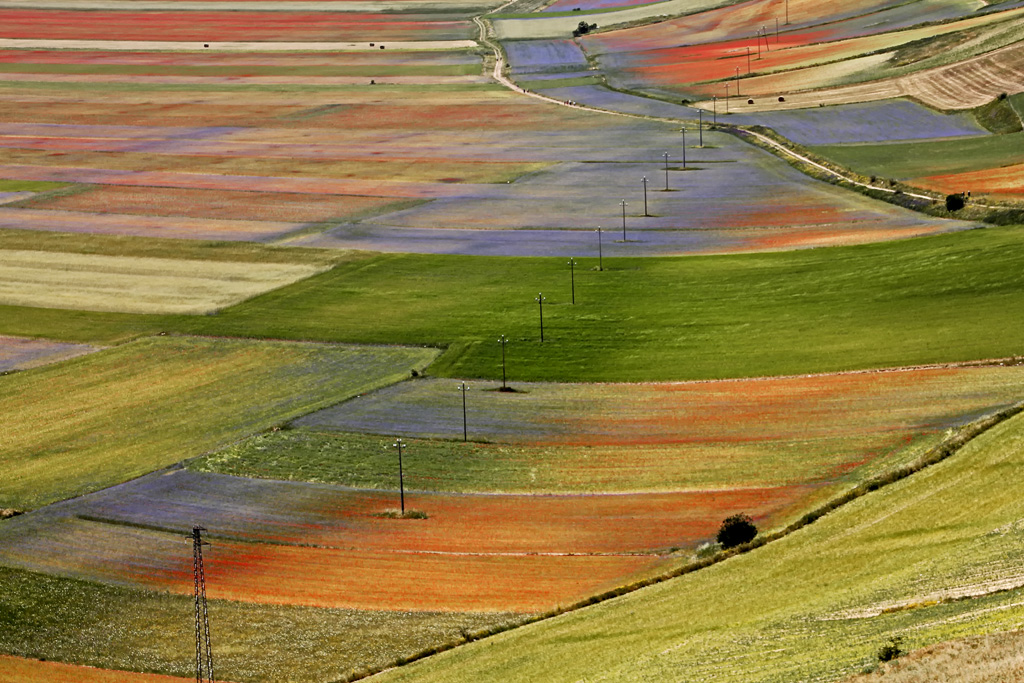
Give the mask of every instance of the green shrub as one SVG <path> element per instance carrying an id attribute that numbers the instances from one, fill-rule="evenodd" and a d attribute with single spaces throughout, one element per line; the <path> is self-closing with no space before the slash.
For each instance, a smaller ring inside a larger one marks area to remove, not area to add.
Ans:
<path id="1" fill-rule="evenodd" d="M 757 535 L 758 531 L 751 518 L 743 513 L 731 516 L 724 520 L 718 532 L 716 539 L 721 546 L 726 549 L 738 546 L 752 541 Z"/>
<path id="2" fill-rule="evenodd" d="M 889 642 L 882 646 L 877 653 L 878 660 L 881 662 L 888 662 L 896 659 L 905 653 L 901 648 L 902 642 L 902 638 L 898 636 L 890 637 Z"/>

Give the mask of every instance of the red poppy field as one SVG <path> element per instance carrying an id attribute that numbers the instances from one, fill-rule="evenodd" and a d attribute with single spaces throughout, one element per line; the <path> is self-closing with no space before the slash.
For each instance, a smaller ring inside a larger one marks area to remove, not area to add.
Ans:
<path id="1" fill-rule="evenodd" d="M 1003 30 L 1001 22 L 1019 16 L 1019 10 L 1010 11 L 895 32 L 890 22 L 867 23 L 860 17 L 837 22 L 768 33 L 761 39 L 755 33 L 769 24 L 774 28 L 774 20 L 750 27 L 750 34 L 703 42 L 688 34 L 687 45 L 676 46 L 666 32 L 666 23 L 587 38 L 588 49 L 599 56 L 613 73 L 620 70 L 631 83 L 680 88 L 708 98 L 725 96 L 725 82 L 730 82 L 732 95 L 741 94 L 740 99 L 818 89 L 853 80 L 872 80 L 872 70 L 884 64 L 892 55 L 880 53 L 905 44 L 963 31 L 979 30 L 991 26 L 995 32 Z M 994 89 L 965 79 L 963 91 L 982 90 L 987 93 L 1006 88 L 1004 83 Z M 929 103 L 949 110 L 949 102 L 933 102 L 934 98 L 921 97 Z M 954 66 L 952 70 L 976 75 L 977 70 Z M 766 104 L 750 109 L 737 102 L 739 111 L 764 109 Z M 744 4 L 722 10 L 738 14 Z M 908 80 L 923 81 L 909 75 Z M 853 76 L 862 72 L 867 76 Z"/>
<path id="2" fill-rule="evenodd" d="M 148 186 L 140 187 L 101 185 L 85 192 L 59 197 L 45 204 L 49 210 L 153 216 L 180 216 L 197 219 L 230 219 L 248 221 L 312 222 L 343 218 L 388 206 L 393 200 L 379 197 L 324 195 L 272 192 L 259 193 L 223 190 L 196 190 Z"/>
<path id="3" fill-rule="evenodd" d="M 535 612 L 570 603 L 671 562 L 671 549 L 689 549 L 714 536 L 721 519 L 744 510 L 763 525 L 772 525 L 797 511 L 809 488 L 802 486 L 626 495 L 539 496 L 461 495 L 407 492 L 406 506 L 427 513 L 427 519 L 388 519 L 380 514 L 399 505 L 395 494 L 244 480 L 179 471 L 144 478 L 6 526 L 2 530 L 12 542 L 0 553 L 4 564 L 48 573 L 184 593 L 192 591 L 191 558 L 175 529 L 188 529 L 192 519 L 203 518 L 212 544 L 206 573 L 211 597 L 250 602 L 380 610 Z"/>
<path id="4" fill-rule="evenodd" d="M 1024 164 L 1016 164 L 1002 167 L 954 174 L 939 175 L 913 179 L 915 184 L 944 193 L 957 193 L 970 190 L 972 194 L 1011 195 L 1024 195 Z"/>
<path id="5" fill-rule="evenodd" d="M 7 10 L 3 11 L 3 37 L 15 39 L 152 41 L 194 41 L 198 43 L 244 41 L 310 42 L 460 40 L 473 38 L 475 31 L 471 21 L 446 21 L 426 16 L 357 13 L 249 12 L 242 11 L 216 12 L 193 11 L 187 12 L 124 12 L 96 10 L 87 12 L 56 10 Z"/>

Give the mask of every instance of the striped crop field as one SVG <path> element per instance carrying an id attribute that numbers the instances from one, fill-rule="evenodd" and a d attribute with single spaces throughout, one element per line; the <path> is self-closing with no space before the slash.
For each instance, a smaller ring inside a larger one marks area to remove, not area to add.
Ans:
<path id="1" fill-rule="evenodd" d="M 1024 420 L 1019 416 L 990 429 L 949 459 L 921 473 L 866 496 L 782 540 L 711 567 L 587 609 L 574 612 L 383 674 L 384 681 L 527 680 L 576 681 L 601 676 L 611 679 L 672 679 L 682 670 L 689 677 L 740 683 L 842 679 L 878 663 L 877 651 L 893 637 L 900 636 L 907 651 L 959 637 L 1019 629 L 1024 617 L 1020 566 L 1024 543 L 1020 522 L 1024 507 L 1019 494 L 1024 450 Z"/>
<path id="2" fill-rule="evenodd" d="M 276 243 L 335 249 L 443 254 L 531 256 L 593 253 L 593 228 L 618 225 L 619 200 L 627 200 L 630 235 L 605 245 L 610 256 L 779 250 L 891 240 L 966 228 L 968 224 L 925 217 L 806 180 L 780 160 L 725 135 L 709 133 L 701 150 L 691 137 L 684 170 L 677 124 L 615 117 L 555 106 L 485 83 L 484 49 L 460 44 L 434 50 L 380 49 L 383 38 L 365 38 L 330 53 L 313 50 L 308 40 L 348 40 L 342 35 L 323 39 L 338 21 L 357 31 L 363 13 L 298 11 L 138 11 L 151 25 L 96 6 L 76 25 L 71 10 L 0 8 L 0 20 L 10 11 L 9 37 L 43 41 L 97 38 L 98 22 L 127 22 L 129 49 L 105 50 L 96 45 L 0 47 L 0 181 L 62 183 L 64 187 L 11 197 L 0 208 L 0 227 L 23 230 L 195 240 Z M 565 68 L 588 68 L 585 56 L 563 38 L 541 47 L 520 43 L 515 60 L 544 71 L 548 59 L 566 60 Z M 197 33 L 224 20 L 236 23 L 216 40 L 297 40 L 292 51 L 258 47 L 284 43 L 254 42 L 249 52 L 221 49 Z M 377 14 L 398 27 L 413 19 L 457 20 L 475 29 L 461 8 L 450 12 Z M 653 195 L 650 216 L 641 209 L 638 180 L 646 176 L 662 188 L 664 153 L 669 153 L 668 190 Z M 211 48 L 159 50 L 158 42 L 201 40 Z M 594 196 L 614 198 L 598 207 Z"/>
<path id="3" fill-rule="evenodd" d="M 20 517 L 0 528 L 6 540 L 0 564 L 44 573 L 185 593 L 191 591 L 191 558 L 180 538 L 195 519 L 202 519 L 212 543 L 206 574 L 212 597 L 251 602 L 381 610 L 529 613 L 553 608 L 615 586 L 632 576 L 666 564 L 673 549 L 691 548 L 713 536 L 722 518 L 745 510 L 762 524 L 772 525 L 807 493 L 800 486 L 670 494 L 563 496 L 455 496 L 408 491 L 406 504 L 428 514 L 423 520 L 388 519 L 378 515 L 397 506 L 397 495 L 282 482 L 263 482 L 177 470 L 156 474 L 101 493 Z"/>
<path id="4" fill-rule="evenodd" d="M 239 41 L 315 42 L 322 41 L 416 41 L 461 40 L 471 38 L 474 32 L 472 22 L 467 20 L 445 20 L 431 15 L 355 13 L 252 12 L 242 11 L 147 11 L 143 12 L 99 10 L 87 11 L 60 10 L 3 9 L 4 26 L 2 37 L 11 39 L 64 40 L 177 41 L 193 41 L 200 43 Z"/>
<path id="5" fill-rule="evenodd" d="M 390 198 L 279 192 L 250 192 L 222 190 L 105 185 L 98 185 L 84 191 L 60 196 L 45 202 L 48 211 L 99 213 L 105 212 L 140 216 L 177 216 L 195 219 L 213 219 L 223 221 L 264 221 L 285 222 L 289 225 L 349 218 L 390 205 L 395 201 Z M 228 239 L 226 232 L 217 234 L 220 239 Z M 211 226 L 221 225 L 211 221 Z"/>
<path id="6" fill-rule="evenodd" d="M 157 337 L 112 348 L 69 362 L 3 377 L 0 388 L 9 412 L 4 424 L 0 459 L 5 469 L 5 484 L 0 494 L 0 507 L 31 508 L 87 491 L 97 489 L 227 444 L 250 433 L 407 375 L 410 367 L 421 366 L 437 355 L 434 350 L 393 347 L 359 347 L 307 344 L 218 340 L 182 337 Z"/>
<path id="7" fill-rule="evenodd" d="M 251 297 L 313 275 L 324 269 L 302 264 L 263 264 L 257 269 L 245 263 L 99 255 L 41 251 L 0 250 L 0 302 L 6 305 L 140 313 L 208 313 Z"/>
<path id="8" fill-rule="evenodd" d="M 564 384 L 516 383 L 517 393 L 494 392 L 494 382 L 468 382 L 467 435 L 484 443 L 462 448 L 457 443 L 444 450 L 410 448 L 410 485 L 438 490 L 557 491 L 661 491 L 795 485 L 811 482 L 831 486 L 846 486 L 849 473 L 887 469 L 908 447 L 929 441 L 947 429 L 1020 399 L 1024 390 L 1024 367 L 979 366 L 727 381 L 660 384 Z M 201 467 L 250 476 L 286 477 L 292 462 L 314 467 L 319 443 L 329 443 L 331 431 L 454 439 L 462 438 L 461 399 L 451 380 L 420 380 L 386 388 L 296 420 L 297 430 L 266 435 L 212 457 Z M 343 438 L 330 457 L 339 459 L 333 477 L 328 467 L 319 473 L 326 480 L 363 486 L 383 484 L 371 472 L 384 470 L 387 456 L 375 442 Z M 353 465 L 362 458 L 374 464 L 363 470 Z M 445 465 L 447 458 L 462 460 L 460 468 Z M 274 461 L 280 468 L 262 469 Z"/>
<path id="9" fill-rule="evenodd" d="M 937 61 L 922 54 L 912 65 L 902 69 L 891 68 L 901 46 L 972 32 L 978 34 L 976 42 L 1008 34 L 1007 29 L 1022 14 L 1018 9 L 915 28 L 911 25 L 925 20 L 916 16 L 903 31 L 887 22 L 866 23 L 859 17 L 834 24 L 793 29 L 758 41 L 750 35 L 716 42 L 674 46 L 667 37 L 661 46 L 637 50 L 627 30 L 589 39 L 612 75 L 621 70 L 626 82 L 664 88 L 671 87 L 709 99 L 713 95 L 724 99 L 726 83 L 732 81 L 732 95 L 741 94 L 733 103 L 733 109 L 740 112 L 808 105 L 790 97 L 790 93 L 821 89 L 853 82 L 868 81 L 920 70 Z M 905 92 L 941 109 L 966 108 L 980 103 L 969 104 L 966 93 L 985 92 L 984 102 L 1009 87 L 1005 82 L 987 84 L 978 77 L 980 63 L 989 64 L 995 57 L 981 56 L 979 65 L 970 68 L 957 64 L 940 67 L 939 71 L 902 76 L 905 81 L 920 85 L 915 92 Z M 958 72 L 975 77 L 970 86 L 944 92 L 937 84 L 933 95 L 925 94 L 925 81 L 939 83 Z M 1014 71 L 1011 57 L 1004 57 L 1005 65 L 992 64 L 993 75 L 1001 68 L 1009 79 Z M 814 92 L 806 95 L 827 104 L 836 104 L 825 94 Z M 865 92 L 864 101 L 878 98 L 865 96 L 879 84 L 849 90 Z M 771 96 L 772 102 L 755 102 L 752 108 L 745 99 Z M 774 95 L 786 95 L 785 105 L 775 101 Z M 930 57 L 942 57 L 940 49 Z M 844 103 L 862 101 L 848 98 Z M 637 43 L 646 46 L 642 36 Z"/>

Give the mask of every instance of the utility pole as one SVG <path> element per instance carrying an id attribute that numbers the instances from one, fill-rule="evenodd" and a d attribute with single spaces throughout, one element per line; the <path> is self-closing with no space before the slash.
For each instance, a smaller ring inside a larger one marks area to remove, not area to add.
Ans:
<path id="1" fill-rule="evenodd" d="M 464 442 L 468 441 L 468 425 L 467 418 L 466 397 L 467 387 L 464 381 L 458 386 L 462 396 Z"/>
<path id="2" fill-rule="evenodd" d="M 596 231 L 598 236 L 599 256 L 599 266 L 598 270 L 603 272 L 603 259 L 602 236 L 602 228 L 599 226 Z"/>
<path id="3" fill-rule="evenodd" d="M 665 191 L 669 191 L 669 169 L 668 165 L 669 153 L 665 152 L 663 155 L 665 163 Z"/>
<path id="4" fill-rule="evenodd" d="M 196 656 L 195 662 L 196 668 L 196 683 L 213 683 L 214 679 L 212 651 L 210 641 L 208 612 L 206 592 L 204 564 L 202 552 L 203 543 L 201 534 L 205 529 L 199 526 L 194 526 L 192 530 L 193 552 L 194 598 L 195 634 Z"/>
<path id="5" fill-rule="evenodd" d="M 699 146 L 703 149 L 703 123 L 702 118 L 703 110 L 698 108 L 699 120 Z"/>
<path id="6" fill-rule="evenodd" d="M 540 334 L 540 341 L 543 342 L 544 340 L 543 313 L 543 303 L 546 299 L 540 292 L 535 299 L 539 305 Z"/>
<path id="7" fill-rule="evenodd" d="M 647 179 L 645 175 L 642 179 L 644 199 L 644 216 L 647 217 L 649 216 L 648 208 L 647 193 Z"/>
<path id="8" fill-rule="evenodd" d="M 506 350 L 507 338 L 505 335 L 501 335 L 498 340 L 501 345 L 502 353 L 502 390 L 507 390 L 506 379 Z"/>
<path id="9" fill-rule="evenodd" d="M 574 268 L 576 264 L 574 257 L 570 257 L 567 265 L 570 265 L 571 287 L 571 302 L 574 306 L 575 302 L 574 274 Z"/>
<path id="10" fill-rule="evenodd" d="M 627 204 L 624 199 L 619 202 L 622 208 L 622 222 L 623 238 L 623 242 L 627 241 L 626 240 L 626 221 L 625 208 Z"/>
<path id="11" fill-rule="evenodd" d="M 405 514 L 404 497 L 404 484 L 402 460 L 402 451 L 405 444 L 403 443 L 401 438 L 397 438 L 392 448 L 396 448 L 398 453 L 398 458 L 400 481 L 400 503 L 401 515 L 404 519 Z"/>

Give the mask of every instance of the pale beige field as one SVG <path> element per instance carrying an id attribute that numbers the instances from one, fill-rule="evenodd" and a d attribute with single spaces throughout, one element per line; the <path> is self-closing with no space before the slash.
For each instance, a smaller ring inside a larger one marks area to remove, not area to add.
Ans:
<path id="1" fill-rule="evenodd" d="M 1024 632 L 1011 632 L 970 638 L 930 646 L 911 653 L 894 661 L 880 666 L 876 671 L 847 679 L 846 683 L 928 683 L 939 681 L 946 683 L 1021 683 L 1024 679 Z"/>
<path id="2" fill-rule="evenodd" d="M 9 305 L 116 312 L 199 314 L 210 312 L 313 275 L 324 269 L 316 266 L 291 264 L 261 264 L 257 267 L 244 263 L 155 258 L 123 257 L 56 252 L 0 250 L 0 304 Z"/>

